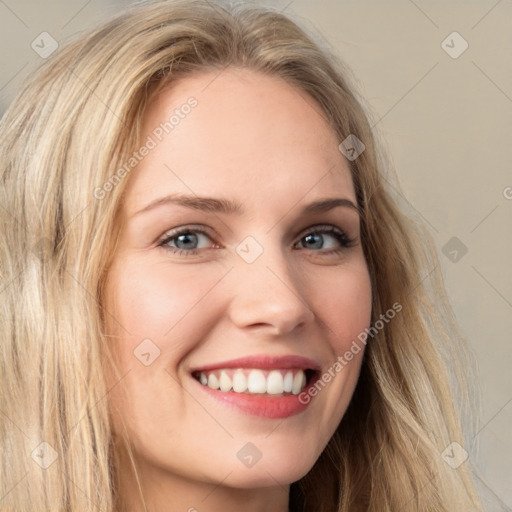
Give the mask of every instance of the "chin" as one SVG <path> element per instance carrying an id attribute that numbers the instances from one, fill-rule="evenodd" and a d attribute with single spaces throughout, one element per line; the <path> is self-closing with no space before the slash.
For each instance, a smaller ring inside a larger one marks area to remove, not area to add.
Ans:
<path id="1" fill-rule="evenodd" d="M 299 463 L 292 461 L 281 460 L 279 464 L 272 463 L 268 461 L 264 462 L 262 457 L 253 467 L 244 467 L 242 464 L 232 472 L 226 482 L 231 487 L 248 489 L 291 485 L 294 482 L 298 481 L 308 473 L 314 465 L 315 461 L 308 464 L 303 460 Z"/>

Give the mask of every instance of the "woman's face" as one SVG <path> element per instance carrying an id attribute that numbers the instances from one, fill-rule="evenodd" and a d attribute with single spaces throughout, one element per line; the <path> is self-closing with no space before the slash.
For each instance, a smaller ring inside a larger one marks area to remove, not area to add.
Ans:
<path id="1" fill-rule="evenodd" d="M 152 485 L 176 481 L 243 489 L 285 486 L 301 478 L 311 469 L 343 417 L 356 385 L 363 355 L 363 349 L 314 395 L 296 394 L 303 388 L 302 371 L 310 379 L 310 369 L 316 369 L 315 379 L 325 375 L 371 322 L 371 283 L 360 240 L 360 222 L 354 189 L 347 161 L 338 148 L 340 142 L 311 98 L 279 79 L 246 70 L 230 68 L 221 72 L 199 74 L 181 80 L 159 94 L 146 111 L 143 125 L 145 150 L 138 150 L 138 166 L 131 171 L 121 211 L 122 228 L 116 253 L 108 274 L 106 304 L 113 350 L 123 377 L 119 382 L 111 374 L 109 395 L 116 432 L 121 432 L 121 418 L 125 423 L 136 456 Z M 324 199 L 344 199 L 331 209 L 307 207 Z M 223 389 L 212 390 L 197 379 L 215 386 L 218 379 Z M 167 196 L 175 198 L 152 207 L 147 206 Z"/>

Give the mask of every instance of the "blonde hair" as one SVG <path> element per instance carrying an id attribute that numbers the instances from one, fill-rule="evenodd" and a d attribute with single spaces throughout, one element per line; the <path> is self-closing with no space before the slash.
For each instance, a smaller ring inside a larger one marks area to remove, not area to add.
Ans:
<path id="1" fill-rule="evenodd" d="M 392 169 L 345 66 L 289 18 L 270 9 L 197 0 L 143 2 L 70 43 L 47 60 L 18 95 L 0 123 L 0 193 L 1 197 L 0 272 L 2 288 L 0 327 L 1 364 L 0 419 L 0 510 L 115 511 L 117 497 L 116 456 L 113 446 L 104 368 L 109 344 L 104 329 L 103 289 L 119 230 L 116 216 L 128 178 L 120 179 L 99 200 L 93 192 L 111 179 L 141 143 L 140 124 L 146 105 L 165 84 L 195 72 L 221 71 L 228 66 L 244 67 L 281 78 L 303 89 L 319 104 L 341 143 L 351 133 L 364 142 L 365 151 L 349 164 L 361 212 L 361 237 L 373 287 L 372 324 L 397 302 L 402 310 L 368 341 L 359 380 L 351 402 L 339 426 L 312 469 L 290 488 L 290 510 L 323 512 L 436 512 L 482 510 L 472 483 L 470 459 L 454 470 L 440 455 L 453 441 L 470 450 L 464 435 L 473 425 L 461 426 L 471 406 L 466 378 L 471 361 L 446 297 L 439 264 L 430 235 L 399 208 L 394 198 Z"/>

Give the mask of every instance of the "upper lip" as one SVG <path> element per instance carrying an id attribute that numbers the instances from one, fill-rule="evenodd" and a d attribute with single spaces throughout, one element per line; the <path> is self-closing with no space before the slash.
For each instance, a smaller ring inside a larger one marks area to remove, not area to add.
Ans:
<path id="1" fill-rule="evenodd" d="M 191 372 L 206 371 L 227 368 L 247 368 L 270 369 L 287 369 L 295 368 L 315 370 L 320 370 L 320 365 L 314 360 L 300 356 L 294 355 L 279 356 L 261 355 L 243 357 L 227 361 L 223 361 L 191 369 Z"/>

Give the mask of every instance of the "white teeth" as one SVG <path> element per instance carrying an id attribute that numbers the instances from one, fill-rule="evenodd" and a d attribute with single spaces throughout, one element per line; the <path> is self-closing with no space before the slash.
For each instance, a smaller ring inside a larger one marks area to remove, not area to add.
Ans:
<path id="1" fill-rule="evenodd" d="M 198 379 L 202 384 L 216 390 L 220 390 L 224 392 L 232 391 L 238 393 L 279 395 L 285 393 L 299 394 L 304 388 L 306 384 L 306 376 L 304 370 L 277 370 L 243 369 L 225 369 L 208 372 L 200 372 Z"/>
<path id="2" fill-rule="evenodd" d="M 232 384 L 231 380 L 225 371 L 222 371 L 220 375 L 219 383 L 221 391 L 222 391 L 226 392 L 231 390 L 232 386 Z"/>
<path id="3" fill-rule="evenodd" d="M 210 374 L 208 377 L 208 387 L 212 388 L 213 389 L 218 389 L 219 387 L 219 382 L 215 374 L 211 373 Z"/>
<path id="4" fill-rule="evenodd" d="M 266 393 L 266 381 L 264 373 L 260 370 L 253 370 L 249 373 L 248 382 L 248 391 L 251 393 Z"/>
<path id="5" fill-rule="evenodd" d="M 267 380 L 267 385 L 266 392 L 270 394 L 278 394 L 283 393 L 284 389 L 284 380 L 282 374 L 278 371 L 274 370 L 269 373 Z"/>
<path id="6" fill-rule="evenodd" d="M 284 379 L 283 390 L 286 392 L 290 392 L 292 391 L 293 381 L 293 373 L 290 371 L 288 371 Z"/>
<path id="7" fill-rule="evenodd" d="M 303 379 L 305 383 L 305 377 L 304 372 L 298 372 L 293 379 L 292 394 L 296 395 L 296 394 L 300 393 L 301 389 L 302 389 L 303 381 Z"/>
<path id="8" fill-rule="evenodd" d="M 248 387 L 247 383 L 247 379 L 244 373 L 240 371 L 236 371 L 233 376 L 233 391 L 236 392 L 244 392 L 246 391 Z"/>

